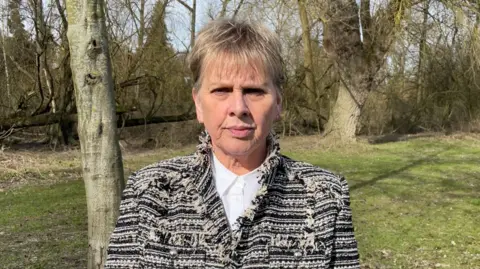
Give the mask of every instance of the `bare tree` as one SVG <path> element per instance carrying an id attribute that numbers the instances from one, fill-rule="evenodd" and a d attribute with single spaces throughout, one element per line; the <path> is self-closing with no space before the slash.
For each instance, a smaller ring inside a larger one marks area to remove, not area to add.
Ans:
<path id="1" fill-rule="evenodd" d="M 424 70 L 423 66 L 425 59 L 427 55 L 427 41 L 428 21 L 430 2 L 430 0 L 424 0 L 423 14 L 423 19 L 420 31 L 419 50 L 417 76 L 418 93 L 417 94 L 417 105 L 420 106 L 426 96 L 423 84 L 424 80 Z"/>
<path id="2" fill-rule="evenodd" d="M 190 13 L 191 15 L 190 34 L 190 48 L 194 48 L 193 47 L 195 43 L 195 33 L 196 17 L 196 7 L 197 3 L 196 0 L 193 0 L 191 6 L 186 3 L 185 1 L 181 0 L 177 0 L 180 4 L 184 6 Z"/>
<path id="3" fill-rule="evenodd" d="M 327 126 L 327 134 L 345 140 L 354 140 L 357 132 L 361 113 L 370 91 L 376 86 L 375 77 L 384 63 L 385 57 L 395 36 L 396 28 L 403 18 L 405 10 L 410 7 L 400 0 L 390 0 L 385 7 L 377 12 L 375 19 L 372 19 L 370 11 L 370 0 L 362 0 L 360 5 L 364 7 L 360 13 L 356 1 L 341 0 L 337 1 L 322 1 L 320 15 L 324 27 L 323 44 L 329 58 L 334 62 L 341 81 L 338 88 L 338 96 L 331 112 Z M 359 13 L 362 17 L 363 41 L 360 35 L 360 22 Z"/>
<path id="4" fill-rule="evenodd" d="M 227 16 L 228 6 L 231 2 L 231 0 L 221 0 L 221 9 L 217 16 L 216 17 L 218 18 L 225 17 Z M 241 8 L 245 1 L 244 0 L 240 0 L 234 8 L 231 17 L 234 18 L 237 16 Z"/>
<path id="5" fill-rule="evenodd" d="M 311 109 L 315 112 L 318 124 L 318 129 L 321 130 L 323 129 L 322 118 L 322 104 L 320 99 L 321 95 L 318 91 L 316 85 L 315 72 L 313 62 L 313 51 L 312 46 L 310 25 L 308 16 L 306 8 L 306 0 L 298 0 L 298 5 L 299 13 L 301 24 L 302 32 L 303 52 L 304 82 L 303 84 L 305 89 L 307 99 L 311 105 Z"/>
<path id="6" fill-rule="evenodd" d="M 122 158 L 118 142 L 116 123 L 114 90 L 104 11 L 105 6 L 103 0 L 67 0 L 68 37 L 71 55 L 71 64 L 73 76 L 78 114 L 78 131 L 80 139 L 83 171 L 83 178 L 85 182 L 88 211 L 88 269 L 103 268 L 105 260 L 108 241 L 118 216 L 118 209 L 124 184 Z"/>
<path id="7" fill-rule="evenodd" d="M 47 68 L 47 54 L 46 49 L 47 35 L 46 24 L 44 18 L 43 4 L 43 0 L 29 0 L 29 3 L 34 12 L 33 12 L 35 36 L 36 54 L 36 81 L 38 89 L 40 96 L 40 101 L 37 106 L 36 110 L 33 113 L 33 115 L 41 114 L 45 112 L 47 106 L 51 99 L 47 103 L 45 107 L 44 106 L 46 94 L 44 88 L 42 76 L 43 70 Z M 50 98 L 54 97 L 50 95 Z"/>
<path id="8" fill-rule="evenodd" d="M 302 36 L 304 56 L 305 80 L 306 87 L 311 96 L 315 98 L 315 83 L 313 67 L 313 58 L 310 34 L 310 28 L 309 21 L 305 5 L 306 0 L 298 0 L 298 5 L 301 23 L 302 29 Z"/>
<path id="9" fill-rule="evenodd" d="M 5 35 L 7 35 L 7 28 L 5 24 L 6 19 L 4 15 L 8 14 L 8 10 L 7 5 L 4 0 L 2 4 L 3 7 L 1 17 L 1 22 L 2 28 L 1 26 L 2 44 L 2 49 L 4 64 L 5 72 L 5 76 L 7 93 L 7 97 L 10 103 L 11 102 L 12 102 L 11 90 L 10 79 L 8 63 L 7 58 L 7 54 L 6 50 L 7 48 L 5 39 Z"/>

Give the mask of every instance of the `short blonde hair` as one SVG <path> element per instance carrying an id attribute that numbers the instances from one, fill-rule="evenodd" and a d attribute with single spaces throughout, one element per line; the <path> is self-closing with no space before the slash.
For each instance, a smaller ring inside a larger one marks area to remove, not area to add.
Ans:
<path id="1" fill-rule="evenodd" d="M 231 19 L 218 19 L 210 22 L 199 32 L 194 46 L 188 57 L 188 61 L 190 69 L 193 75 L 195 89 L 199 90 L 201 83 L 203 70 L 210 61 L 223 55 L 227 56 L 240 64 L 248 64 L 260 62 L 275 86 L 280 91 L 285 79 L 283 68 L 283 60 L 281 54 L 281 45 L 278 36 L 262 25 Z"/>

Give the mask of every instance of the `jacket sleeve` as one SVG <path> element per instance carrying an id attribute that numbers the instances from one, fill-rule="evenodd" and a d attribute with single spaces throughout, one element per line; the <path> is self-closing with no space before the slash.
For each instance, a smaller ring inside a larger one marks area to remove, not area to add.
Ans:
<path id="1" fill-rule="evenodd" d="M 107 257 L 104 269 L 136 269 L 140 268 L 140 259 L 141 249 L 139 241 L 139 219 L 137 194 L 135 190 L 135 173 L 129 177 L 127 185 L 123 192 L 122 199 L 120 206 L 120 214 L 116 224 L 116 226 L 111 236 L 107 251 Z"/>
<path id="2" fill-rule="evenodd" d="M 341 188 L 341 193 L 339 205 L 339 211 L 334 228 L 334 238 L 330 268 L 335 269 L 355 269 L 360 268 L 359 261 L 359 257 L 357 245 L 357 242 L 354 236 L 354 229 L 352 221 L 352 215 L 350 207 L 349 188 L 346 179 L 344 177 L 340 178 Z"/>

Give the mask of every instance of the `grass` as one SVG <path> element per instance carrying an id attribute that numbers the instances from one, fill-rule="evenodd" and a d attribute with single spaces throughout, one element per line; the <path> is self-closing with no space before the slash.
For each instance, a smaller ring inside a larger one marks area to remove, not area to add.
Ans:
<path id="1" fill-rule="evenodd" d="M 0 219 L 0 268 L 30 268 L 34 269 L 47 268 L 85 268 L 86 259 L 86 204 L 84 194 L 83 182 L 78 180 L 67 183 L 63 182 L 49 186 L 29 186 L 0 194 L 0 206 L 3 210 Z"/>
<path id="2" fill-rule="evenodd" d="M 480 268 L 480 157 L 480 143 L 477 136 L 421 138 L 402 142 L 373 145 L 361 143 L 355 145 L 323 144 L 325 140 L 312 136 L 306 137 L 288 138 L 281 142 L 283 153 L 295 159 L 306 161 L 347 176 L 350 186 L 353 215 L 363 268 Z M 0 206 L 3 210 L 0 216 L 0 268 L 84 268 L 86 263 L 86 209 L 83 184 L 79 179 L 78 152 L 71 152 L 46 155 L 32 167 L 15 166 L 11 163 L 6 169 L 0 170 Z M 191 152 L 194 147 L 190 146 L 179 150 L 162 150 L 143 152 L 132 152 L 125 154 L 125 166 L 127 173 L 157 160 Z M 28 164 L 30 157 L 35 159 L 35 155 L 22 156 L 22 154 L 4 153 L 13 155 L 6 159 L 17 158 Z"/>

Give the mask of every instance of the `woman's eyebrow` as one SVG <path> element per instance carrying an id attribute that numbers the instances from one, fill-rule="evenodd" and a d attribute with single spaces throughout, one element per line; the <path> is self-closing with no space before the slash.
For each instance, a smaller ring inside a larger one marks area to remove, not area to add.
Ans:
<path id="1" fill-rule="evenodd" d="M 256 89 L 266 91 L 270 90 L 269 89 L 268 84 L 250 84 L 248 85 L 244 85 L 243 84 L 242 89 Z"/>
<path id="2" fill-rule="evenodd" d="M 267 81 L 259 83 L 245 83 L 244 85 L 240 85 L 244 88 L 267 88 L 269 86 L 269 82 Z"/>
<path id="3" fill-rule="evenodd" d="M 244 89 L 249 88 L 258 88 L 265 89 L 269 87 L 270 83 L 267 81 L 260 83 L 246 83 L 242 85 L 239 86 Z M 219 83 L 215 83 L 211 84 L 209 88 L 211 89 L 220 88 L 232 88 L 235 86 L 230 83 L 226 83 L 218 82 Z"/>
<path id="4" fill-rule="evenodd" d="M 210 87 L 210 88 L 214 89 L 212 88 L 232 88 L 233 86 L 233 85 L 226 83 L 213 83 L 215 84 L 211 84 Z"/>

